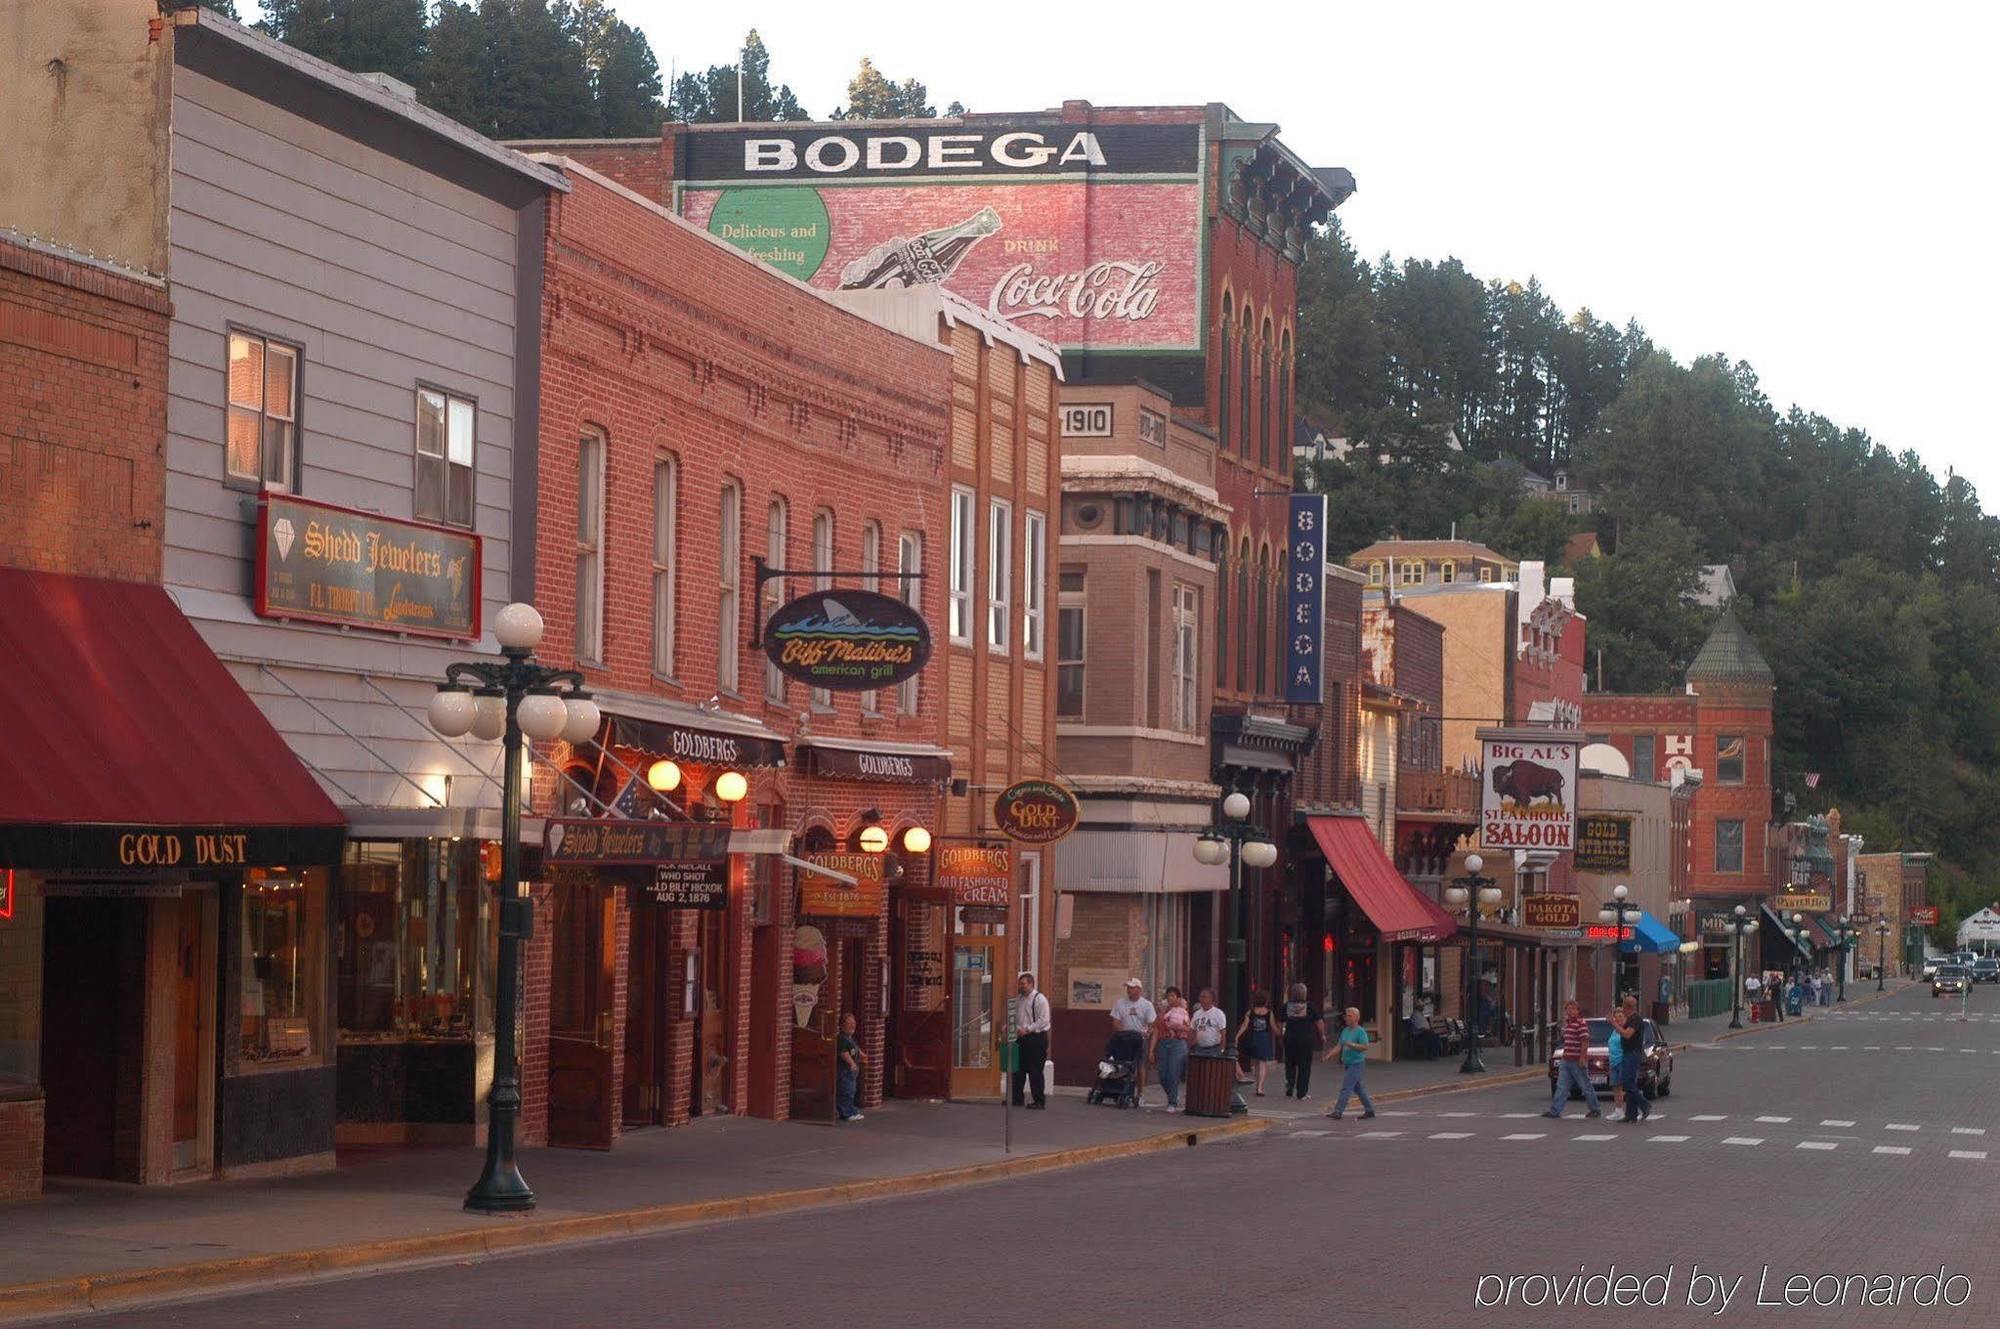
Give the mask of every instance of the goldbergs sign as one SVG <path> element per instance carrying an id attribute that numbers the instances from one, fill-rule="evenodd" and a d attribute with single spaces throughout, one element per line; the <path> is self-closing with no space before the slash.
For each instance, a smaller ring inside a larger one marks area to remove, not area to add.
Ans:
<path id="1" fill-rule="evenodd" d="M 890 687 L 920 672 L 931 655 L 929 628 L 913 608 L 875 591 L 844 590 L 812 592 L 779 606 L 764 629 L 765 650 L 772 663 L 786 675 L 814 687 L 834 690 L 865 691 Z"/>

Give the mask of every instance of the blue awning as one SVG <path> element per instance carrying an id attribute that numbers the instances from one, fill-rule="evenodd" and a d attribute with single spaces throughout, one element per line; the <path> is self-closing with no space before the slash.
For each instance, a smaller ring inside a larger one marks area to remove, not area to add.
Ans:
<path id="1" fill-rule="evenodd" d="M 1625 948 L 1635 952 L 1661 954 L 1679 951 L 1682 939 L 1671 929 L 1648 913 L 1641 912 L 1633 926 L 1633 939 L 1625 944 Z"/>

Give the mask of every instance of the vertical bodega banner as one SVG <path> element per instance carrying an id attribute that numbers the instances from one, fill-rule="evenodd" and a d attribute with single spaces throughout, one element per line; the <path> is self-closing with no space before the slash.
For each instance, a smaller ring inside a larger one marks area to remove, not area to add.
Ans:
<path id="1" fill-rule="evenodd" d="M 266 493 L 260 501 L 253 608 L 258 615 L 455 639 L 476 639 L 480 634 L 481 538 L 470 532 L 394 519 L 281 494 Z"/>
<path id="2" fill-rule="evenodd" d="M 1064 125 L 1038 117 L 1000 126 L 826 126 L 682 132 L 676 144 L 683 161 L 676 205 L 693 223 L 789 275 L 823 289 L 865 290 L 935 284 L 1064 348 L 1193 351 L 1202 347 L 1203 133 L 1199 124 Z"/>
<path id="3" fill-rule="evenodd" d="M 1477 731 L 1482 747 L 1484 777 L 1479 842 L 1481 849 L 1562 852 L 1576 848 L 1574 794 L 1582 735 L 1578 731 L 1543 729 L 1498 729 Z"/>
<path id="4" fill-rule="evenodd" d="M 1325 555 L 1326 495 L 1293 493 L 1290 498 L 1286 593 L 1286 701 L 1293 704 L 1317 705 L 1322 699 L 1322 668 L 1324 637 L 1324 607 L 1323 586 Z"/>

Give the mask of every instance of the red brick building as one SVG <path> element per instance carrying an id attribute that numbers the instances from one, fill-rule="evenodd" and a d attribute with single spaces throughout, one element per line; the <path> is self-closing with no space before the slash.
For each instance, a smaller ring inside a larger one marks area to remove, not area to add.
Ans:
<path id="1" fill-rule="evenodd" d="M 539 889 L 525 1042 L 526 1134 L 552 1142 L 605 1148 L 626 1128 L 705 1115 L 832 1116 L 835 1036 L 842 1014 L 856 1014 L 869 1061 L 859 1101 L 873 1103 L 883 1093 L 888 927 L 892 897 L 928 880 L 926 843 L 952 770 L 940 743 L 942 689 L 935 670 L 878 692 L 819 691 L 784 675 L 757 648 L 762 622 L 780 605 L 810 590 L 881 590 L 936 624 L 946 612 L 942 581 L 884 575 L 923 569 L 945 542 L 947 417 L 952 357 L 934 341 L 899 333 L 746 258 L 647 199 L 573 162 L 550 157 L 572 188 L 550 199 L 545 246 L 536 598 L 548 625 L 541 657 L 580 669 L 608 718 L 597 742 L 554 754 L 569 778 L 540 782 L 543 809 L 729 826 L 728 893 L 722 908 L 668 908 L 602 876 L 557 874 Z"/>

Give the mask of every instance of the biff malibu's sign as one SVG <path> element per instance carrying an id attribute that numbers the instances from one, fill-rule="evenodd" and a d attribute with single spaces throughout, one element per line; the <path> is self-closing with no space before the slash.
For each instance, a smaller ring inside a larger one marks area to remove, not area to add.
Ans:
<path id="1" fill-rule="evenodd" d="M 1575 794 L 1581 733 L 1568 730 L 1480 730 L 1484 773 L 1479 840 L 1481 849 L 1565 852 L 1575 850 Z"/>

